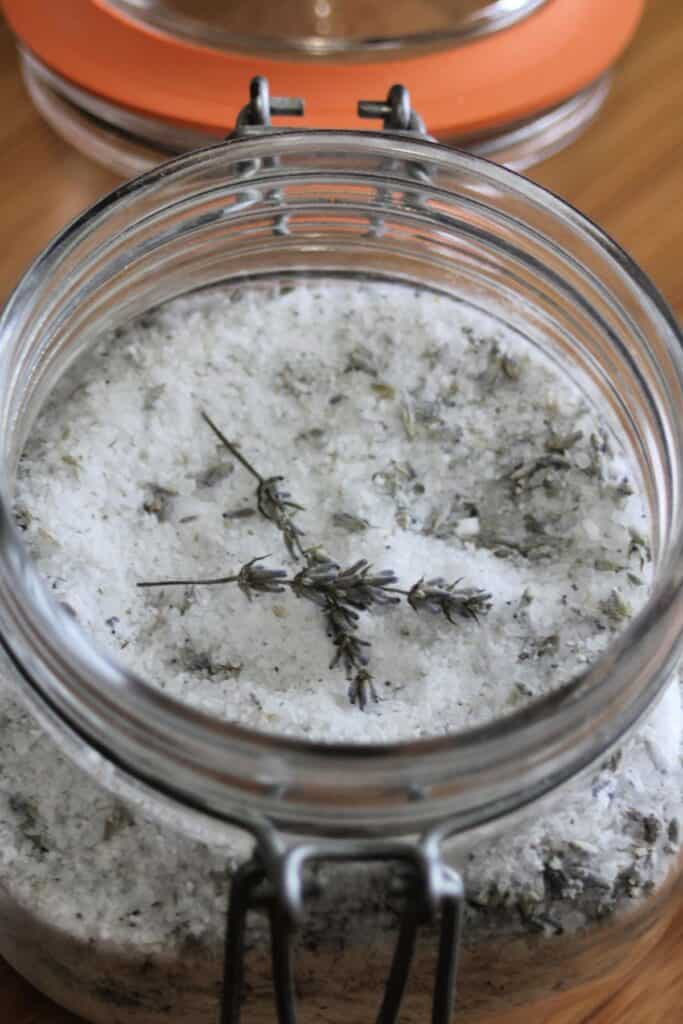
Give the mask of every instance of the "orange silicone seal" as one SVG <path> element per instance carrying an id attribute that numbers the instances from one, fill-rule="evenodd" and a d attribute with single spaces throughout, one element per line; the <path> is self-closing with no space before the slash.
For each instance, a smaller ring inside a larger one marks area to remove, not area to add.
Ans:
<path id="1" fill-rule="evenodd" d="M 355 112 L 358 98 L 382 98 L 390 85 L 399 80 L 410 89 L 414 105 L 434 134 L 446 136 L 496 128 L 539 113 L 579 92 L 613 64 L 636 30 L 646 0 L 550 0 L 531 16 L 508 29 L 448 51 L 409 59 L 361 64 L 339 64 L 285 61 L 218 51 L 157 32 L 120 15 L 103 0 L 59 0 L 59 4 L 37 0 L 2 0 L 7 20 L 20 41 L 50 68 L 80 87 L 129 109 L 220 135 L 231 126 L 246 97 L 248 80 L 255 72 L 268 76 L 272 93 L 305 97 L 307 127 L 359 128 Z"/>

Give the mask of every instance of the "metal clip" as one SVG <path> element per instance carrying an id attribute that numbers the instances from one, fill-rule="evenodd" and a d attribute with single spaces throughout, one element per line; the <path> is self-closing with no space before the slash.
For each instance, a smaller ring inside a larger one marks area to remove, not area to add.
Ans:
<path id="1" fill-rule="evenodd" d="M 383 119 L 383 130 L 394 133 L 402 132 L 428 136 L 423 119 L 413 110 L 408 89 L 400 84 L 395 84 L 390 88 L 385 101 L 359 100 L 357 109 L 358 117 L 366 119 Z"/>
<path id="2" fill-rule="evenodd" d="M 272 122 L 272 116 L 302 116 L 304 112 L 304 103 L 302 99 L 295 97 L 271 97 L 268 80 L 263 76 L 254 76 L 250 82 L 250 100 L 241 110 L 238 115 L 234 130 L 227 138 L 241 137 L 252 134 L 261 134 L 273 129 Z"/>
<path id="3" fill-rule="evenodd" d="M 412 107 L 408 89 L 399 83 L 390 88 L 385 101 L 362 100 L 358 102 L 358 117 L 368 119 L 375 118 L 383 120 L 383 131 L 393 135 L 418 136 L 430 142 L 436 141 L 427 131 L 423 120 Z M 386 173 L 390 174 L 398 168 L 403 168 L 418 185 L 430 184 L 430 177 L 427 168 L 417 161 L 398 161 L 390 159 L 385 161 L 383 166 Z M 422 209 L 423 197 L 419 190 L 405 191 L 404 198 L 405 204 L 418 211 Z M 380 237 L 384 231 L 385 225 L 384 217 L 377 213 L 372 219 L 368 236 L 374 238 Z M 386 201 L 390 194 L 390 190 L 380 186 L 377 190 L 377 199 L 380 204 Z"/>
<path id="4" fill-rule="evenodd" d="M 272 123 L 272 116 L 285 116 L 298 117 L 304 115 L 304 101 L 297 97 L 271 97 L 268 80 L 259 74 L 250 80 L 250 100 L 239 112 L 234 129 L 226 138 L 231 139 L 278 130 Z M 429 138 L 423 119 L 412 107 L 408 89 L 399 83 L 390 88 L 385 101 L 359 100 L 357 109 L 358 117 L 365 119 L 383 119 L 383 130 L 393 133 L 407 133 L 420 135 Z"/>
<path id="5" fill-rule="evenodd" d="M 460 874 L 442 862 L 441 847 L 444 830 L 440 829 L 427 834 L 419 844 L 379 840 L 323 841 L 298 845 L 287 850 L 262 838 L 253 858 L 236 873 L 232 881 L 225 948 L 224 987 L 220 1024 L 239 1024 L 241 1016 L 246 924 L 248 910 L 263 909 L 270 919 L 272 969 L 278 1024 L 296 1024 L 297 1018 L 292 951 L 294 934 L 303 912 L 304 867 L 315 862 L 384 862 L 408 868 L 410 885 L 387 982 L 376 1020 L 378 1024 L 394 1024 L 398 1019 L 421 924 L 439 922 L 439 941 L 432 1007 L 432 1024 L 451 1024 L 464 903 L 464 887 Z"/>
<path id="6" fill-rule="evenodd" d="M 271 97 L 268 80 L 263 76 L 254 76 L 250 82 L 250 99 L 238 115 L 234 130 L 227 137 L 227 141 L 286 130 L 272 125 L 272 116 L 302 116 L 304 112 L 304 100 L 296 97 Z M 357 111 L 360 118 L 382 118 L 383 130 L 389 134 L 418 136 L 430 141 L 435 141 L 427 132 L 422 118 L 413 110 L 407 88 L 399 83 L 390 88 L 385 101 L 359 100 Z M 243 161 L 238 165 L 244 178 L 255 175 L 260 167 L 271 169 L 280 165 L 278 156 L 265 156 L 255 160 Z M 429 183 L 429 174 L 422 164 L 412 161 L 407 167 L 409 176 L 413 178 L 417 185 Z M 275 235 L 286 235 L 290 232 L 288 214 L 282 214 L 276 219 L 273 231 Z M 379 213 L 372 217 L 368 237 L 379 237 L 384 229 L 384 219 Z M 411 190 L 405 194 L 406 204 L 420 210 L 422 200 L 421 192 Z M 266 192 L 266 198 L 274 202 L 282 200 L 279 187 Z M 377 191 L 378 202 L 382 203 L 390 192 L 380 186 Z M 392 159 L 384 162 L 384 168 L 389 173 L 398 165 Z"/>

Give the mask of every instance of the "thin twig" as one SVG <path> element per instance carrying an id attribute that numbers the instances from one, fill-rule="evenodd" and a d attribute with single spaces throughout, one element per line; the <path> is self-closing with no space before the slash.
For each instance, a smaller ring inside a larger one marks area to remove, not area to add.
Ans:
<path id="1" fill-rule="evenodd" d="M 201 579 L 178 579 L 143 581 L 135 583 L 138 588 L 170 587 L 177 586 L 203 585 L 207 586 L 227 584 L 237 582 L 238 576 L 226 576 L 224 577 Z"/>
<path id="2" fill-rule="evenodd" d="M 261 484 L 264 480 L 262 476 L 251 464 L 233 443 L 229 441 L 219 428 L 204 410 L 199 413 L 220 441 L 254 478 Z"/>
<path id="3" fill-rule="evenodd" d="M 258 483 L 256 495 L 258 508 L 262 515 L 276 525 L 282 534 L 287 550 L 292 558 L 306 557 L 300 538 L 305 534 L 293 520 L 293 515 L 298 511 L 303 511 L 303 506 L 291 500 L 291 495 L 279 487 L 285 477 L 280 475 L 264 478 L 238 449 L 236 445 L 227 438 L 203 409 L 201 415 L 210 428 L 226 448 L 247 470 Z"/>

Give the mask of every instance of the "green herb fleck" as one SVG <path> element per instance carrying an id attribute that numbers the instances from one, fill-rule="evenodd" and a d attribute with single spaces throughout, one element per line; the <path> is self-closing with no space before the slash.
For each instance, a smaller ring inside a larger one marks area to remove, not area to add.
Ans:
<path id="1" fill-rule="evenodd" d="M 378 376 L 378 371 L 373 353 L 363 345 L 356 345 L 348 355 L 345 370 L 346 373 L 357 372 L 361 372 L 373 377 Z"/>
<path id="2" fill-rule="evenodd" d="M 102 838 L 104 842 L 108 842 L 126 828 L 135 824 L 135 819 L 131 811 L 122 803 L 116 802 L 111 812 L 106 819 L 104 825 Z"/>
<path id="3" fill-rule="evenodd" d="M 391 385 L 381 382 L 378 382 L 371 384 L 371 388 L 380 400 L 393 400 L 396 395 L 395 389 Z"/>
<path id="4" fill-rule="evenodd" d="M 617 572 L 622 571 L 624 567 L 615 562 L 608 559 L 600 558 L 596 558 L 594 561 L 594 567 L 597 571 L 608 572 Z"/>
<path id="5" fill-rule="evenodd" d="M 578 430 L 565 434 L 558 434 L 552 427 L 550 433 L 545 442 L 545 448 L 548 452 L 562 455 L 573 448 L 583 437 L 583 432 Z"/>
<path id="6" fill-rule="evenodd" d="M 366 531 L 369 525 L 367 520 L 349 513 L 343 512 L 333 514 L 333 521 L 334 525 L 351 533 L 361 533 Z"/>
<path id="7" fill-rule="evenodd" d="M 411 403 L 405 402 L 401 404 L 400 413 L 401 422 L 408 440 L 414 440 L 416 433 L 416 426 L 414 413 Z"/>
<path id="8" fill-rule="evenodd" d="M 228 478 L 234 471 L 234 462 L 222 460 L 212 464 L 198 474 L 196 478 L 198 486 L 204 488 L 208 488 L 212 487 Z"/>
<path id="9" fill-rule="evenodd" d="M 624 600 L 617 589 L 614 588 L 608 597 L 600 602 L 599 608 L 613 625 L 617 625 L 628 619 L 632 614 L 629 606 Z"/>
<path id="10" fill-rule="evenodd" d="M 650 547 L 646 539 L 635 528 L 630 528 L 629 533 L 630 541 L 628 551 L 629 558 L 635 556 L 639 557 L 641 572 L 646 562 L 651 560 L 651 552 Z"/>

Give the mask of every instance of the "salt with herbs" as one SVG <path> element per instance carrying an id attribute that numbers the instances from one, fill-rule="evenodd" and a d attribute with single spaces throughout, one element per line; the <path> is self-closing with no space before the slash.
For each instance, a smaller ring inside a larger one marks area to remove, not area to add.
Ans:
<path id="1" fill-rule="evenodd" d="M 204 711 L 257 729 L 315 740 L 380 743 L 459 731 L 499 717 L 568 681 L 602 653 L 644 603 L 651 578 L 648 512 L 639 480 L 619 440 L 577 387 L 529 342 L 480 309 L 429 292 L 380 283 L 329 282 L 217 290 L 176 300 L 102 340 L 64 378 L 32 433 L 20 464 L 15 511 L 29 548 L 52 589 L 93 640 L 162 691 Z M 206 1003 L 218 976 L 225 861 L 238 856 L 238 847 L 219 851 L 172 834 L 140 810 L 126 810 L 62 758 L 2 687 L 3 804 L 0 862 L 4 883 L 79 944 L 104 934 L 115 949 L 182 957 L 189 935 L 205 968 Z M 571 932 L 662 885 L 680 849 L 681 779 L 681 694 L 676 680 L 646 725 L 589 779 L 575 783 L 562 807 L 469 855 L 470 941 L 493 932 Z M 168 1001 L 181 1006 L 191 976 L 177 970 Z M 156 1013 L 144 984 L 127 979 L 142 1012 Z M 355 604 L 337 600 L 345 585 L 339 575 L 356 573 Z M 66 871 L 76 883 L 65 901 L 59 881 Z M 258 486 L 279 477 L 270 492 Z"/>

